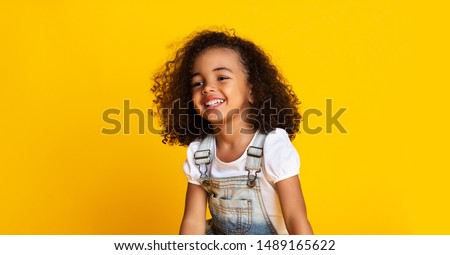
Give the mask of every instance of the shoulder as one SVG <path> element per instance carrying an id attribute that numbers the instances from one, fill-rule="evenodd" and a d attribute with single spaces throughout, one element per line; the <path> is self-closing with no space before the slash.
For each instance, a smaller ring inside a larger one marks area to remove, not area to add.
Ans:
<path id="1" fill-rule="evenodd" d="M 276 129 L 268 133 L 264 146 L 265 145 L 284 144 L 288 144 L 292 145 L 292 144 L 287 133 L 284 129 L 278 128 L 276 128 Z"/>
<path id="2" fill-rule="evenodd" d="M 187 150 L 188 154 L 189 157 L 189 154 L 193 155 L 198 149 L 200 145 L 201 141 L 201 140 L 202 139 L 198 138 L 196 139 L 190 143 Z"/>
<path id="3" fill-rule="evenodd" d="M 282 156 L 280 153 L 286 153 L 290 155 L 295 152 L 296 155 L 297 153 L 287 133 L 284 129 L 276 128 L 276 129 L 267 134 L 266 140 L 264 144 L 264 153 L 269 153 L 265 155 L 267 156 L 271 156 L 271 154 L 277 155 L 277 157 Z"/>

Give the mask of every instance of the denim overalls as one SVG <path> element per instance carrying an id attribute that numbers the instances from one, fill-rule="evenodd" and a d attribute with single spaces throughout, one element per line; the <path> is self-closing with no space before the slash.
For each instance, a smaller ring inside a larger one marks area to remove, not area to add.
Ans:
<path id="1" fill-rule="evenodd" d="M 247 159 L 245 168 L 248 172 L 248 175 L 232 177 L 218 178 L 209 177 L 206 165 L 211 163 L 213 156 L 211 153 L 211 149 L 214 136 L 209 135 L 203 139 L 198 149 L 194 155 L 195 161 L 199 168 L 200 174 L 199 182 L 201 186 L 208 194 L 208 201 L 210 212 L 213 218 L 206 222 L 206 234 L 212 235 L 216 234 L 247 235 L 275 235 L 277 232 L 270 220 L 264 205 L 262 198 L 260 183 L 256 173 L 261 173 L 263 148 L 264 142 L 267 135 L 257 132 L 253 144 L 247 149 Z"/>

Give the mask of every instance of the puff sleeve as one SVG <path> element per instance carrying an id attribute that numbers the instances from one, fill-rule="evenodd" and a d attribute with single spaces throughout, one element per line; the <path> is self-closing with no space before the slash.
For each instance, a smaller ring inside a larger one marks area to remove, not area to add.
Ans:
<path id="1" fill-rule="evenodd" d="M 269 133 L 266 139 L 264 146 L 264 167 L 266 177 L 270 182 L 275 183 L 282 180 L 299 174 L 300 164 L 300 159 L 298 154 L 295 148 L 291 142 L 286 131 L 278 128 L 273 131 Z"/>
<path id="2" fill-rule="evenodd" d="M 194 154 L 197 150 L 200 145 L 200 141 L 197 141 L 197 140 L 190 143 L 188 148 L 187 151 L 187 158 L 183 166 L 183 170 L 186 176 L 188 182 L 194 184 L 199 185 L 201 184 L 197 181 L 200 177 L 200 173 L 198 168 L 194 160 Z"/>

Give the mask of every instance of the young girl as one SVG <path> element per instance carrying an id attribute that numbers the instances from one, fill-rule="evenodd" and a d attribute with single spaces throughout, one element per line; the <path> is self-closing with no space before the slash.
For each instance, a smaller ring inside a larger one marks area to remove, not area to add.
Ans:
<path id="1" fill-rule="evenodd" d="M 188 180 L 184 215 L 179 234 L 313 234 L 312 230 L 307 218 L 306 210 L 298 175 L 300 163 L 298 154 L 290 141 L 299 130 L 300 115 L 297 108 L 299 102 L 292 89 L 285 81 L 264 52 L 254 44 L 227 31 L 212 31 L 206 30 L 192 35 L 184 46 L 177 51 L 173 60 L 166 63 L 162 71 L 155 75 L 155 83 L 152 89 L 156 96 L 156 103 L 163 128 L 163 143 L 189 145 L 184 170 Z M 205 221 L 206 209 L 208 203 L 212 219 Z"/>

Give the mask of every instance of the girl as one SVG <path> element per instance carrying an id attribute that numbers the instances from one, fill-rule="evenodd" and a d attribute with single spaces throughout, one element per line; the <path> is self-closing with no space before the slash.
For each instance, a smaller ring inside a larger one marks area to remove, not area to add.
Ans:
<path id="1" fill-rule="evenodd" d="M 307 218 L 305 205 L 298 176 L 300 163 L 298 155 L 290 140 L 294 138 L 299 129 L 300 115 L 297 108 L 299 102 L 291 87 L 287 84 L 264 52 L 253 43 L 227 31 L 211 31 L 207 30 L 192 35 L 184 46 L 177 51 L 173 60 L 166 63 L 162 71 L 155 75 L 152 91 L 156 95 L 155 103 L 161 118 L 163 143 L 189 145 L 184 170 L 188 180 L 184 215 L 179 234 L 313 234 L 312 230 Z M 205 221 L 206 209 L 208 203 L 212 219 Z"/>

